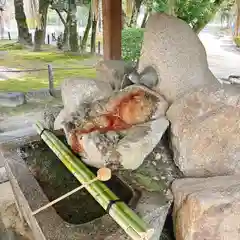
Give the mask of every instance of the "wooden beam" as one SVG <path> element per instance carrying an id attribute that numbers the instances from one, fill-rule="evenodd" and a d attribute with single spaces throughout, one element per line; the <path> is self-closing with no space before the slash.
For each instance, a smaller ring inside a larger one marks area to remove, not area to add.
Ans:
<path id="1" fill-rule="evenodd" d="M 121 58 L 121 42 L 122 20 L 122 0 L 102 0 L 103 8 L 102 7 L 103 15 L 103 41 L 104 59 L 107 60 L 120 60 Z"/>

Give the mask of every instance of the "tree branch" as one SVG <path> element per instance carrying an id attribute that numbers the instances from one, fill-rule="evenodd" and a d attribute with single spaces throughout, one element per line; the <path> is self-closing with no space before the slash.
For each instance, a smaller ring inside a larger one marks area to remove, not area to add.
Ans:
<path id="1" fill-rule="evenodd" d="M 66 22 L 58 9 L 55 9 L 55 10 L 57 13 L 64 26 L 66 26 L 67 23 Z"/>

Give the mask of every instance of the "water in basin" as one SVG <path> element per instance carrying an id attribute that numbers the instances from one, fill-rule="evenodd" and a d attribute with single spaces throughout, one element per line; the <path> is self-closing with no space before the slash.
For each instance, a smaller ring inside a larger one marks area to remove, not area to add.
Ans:
<path id="1" fill-rule="evenodd" d="M 51 201 L 72 190 L 80 185 L 80 183 L 69 171 L 64 165 L 48 147 L 44 142 L 36 142 L 21 148 L 22 157 L 47 197 Z M 91 221 L 104 215 L 106 212 L 85 189 L 84 189 L 77 192 L 65 199 L 57 203 L 53 206 L 60 217 L 65 221 L 72 224 L 82 224 Z M 133 196 L 132 190 L 127 186 L 117 177 L 113 176 L 110 181 L 106 182 L 106 185 L 121 199 L 127 204 Z M 90 168 L 94 172 L 96 173 L 96 169 Z M 66 142 L 64 138 L 60 139 Z"/>

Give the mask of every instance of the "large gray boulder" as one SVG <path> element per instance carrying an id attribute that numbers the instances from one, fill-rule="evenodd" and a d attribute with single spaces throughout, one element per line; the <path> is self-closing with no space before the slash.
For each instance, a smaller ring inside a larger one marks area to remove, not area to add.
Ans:
<path id="1" fill-rule="evenodd" d="M 220 177 L 216 177 L 201 179 L 191 179 L 193 178 L 175 180 L 172 185 L 172 190 L 174 197 L 174 212 L 173 216 L 175 228 L 176 240 L 220 240 L 227 239 L 235 240 L 240 239 L 239 225 L 240 219 L 240 189 L 239 176 L 222 176 Z"/>
<path id="2" fill-rule="evenodd" d="M 199 86 L 215 82 L 217 81 L 209 69 L 208 66 L 205 50 L 197 35 L 192 30 L 185 22 L 172 16 L 162 13 L 155 13 L 149 17 L 144 34 L 144 38 L 141 55 L 139 63 L 139 71 L 141 72 L 145 67 L 150 66 L 154 67 L 158 71 L 159 82 L 156 88 L 165 98 L 168 102 L 172 102 L 190 90 Z"/>
<path id="3" fill-rule="evenodd" d="M 152 66 L 158 71 L 159 83 L 154 89 L 161 93 L 170 104 L 170 106 L 167 112 L 167 117 L 171 124 L 171 143 L 174 154 L 174 160 L 176 164 L 185 176 L 194 176 L 199 177 L 232 174 L 236 174 L 240 173 L 240 148 L 240 88 L 229 85 L 222 86 L 209 69 L 205 50 L 197 35 L 192 30 L 185 22 L 175 17 L 160 13 L 157 13 L 150 16 L 146 28 L 141 56 L 139 64 L 139 72 L 148 66 Z"/>
<path id="4" fill-rule="evenodd" d="M 131 85 L 132 83 L 126 76 L 134 70 L 135 66 L 134 64 L 130 62 L 126 62 L 122 60 L 104 60 L 99 62 L 96 66 L 97 74 L 97 79 L 103 81 L 104 81 L 110 84 L 114 90 L 118 90 L 127 86 Z"/>
<path id="5" fill-rule="evenodd" d="M 240 168 L 240 89 L 235 86 L 227 85 L 220 87 L 217 85 L 209 85 L 187 94 L 179 100 L 173 103 L 167 112 L 167 117 L 171 123 L 171 136 L 172 146 L 174 153 L 174 161 L 185 176 L 200 177 L 209 176 L 240 174 Z"/>
<path id="6" fill-rule="evenodd" d="M 65 109 L 68 113 L 72 113 L 76 112 L 81 106 L 82 108 L 86 107 L 84 103 L 87 103 L 96 100 L 102 99 L 111 95 L 112 91 L 111 85 L 110 84 L 103 81 L 98 81 L 94 79 L 70 78 L 72 79 L 65 79 L 61 86 L 61 90 L 62 98 Z"/>
<path id="7" fill-rule="evenodd" d="M 126 132 L 124 137 L 120 140 L 117 139 L 117 134 L 115 137 L 112 132 L 110 137 L 108 133 L 108 135 L 104 137 L 100 134 L 95 132 L 91 134 L 85 135 L 82 138 L 82 145 L 85 151 L 86 156 L 83 160 L 85 163 L 93 166 L 99 168 L 103 167 L 106 163 L 111 165 L 115 165 L 125 169 L 135 170 L 142 164 L 144 160 L 153 150 L 160 141 L 168 126 L 169 122 L 163 117 L 150 122 L 133 127 Z M 115 138 L 119 141 L 114 140 L 109 138 Z"/>
<path id="8" fill-rule="evenodd" d="M 88 103 L 109 97 L 112 93 L 112 89 L 110 84 L 106 82 L 93 79 L 70 78 L 63 81 L 61 88 L 61 92 L 64 108 L 60 111 L 58 115 L 55 119 L 53 126 L 54 129 L 59 129 L 63 128 L 63 122 L 71 121 L 75 114 L 80 118 L 85 116 L 85 114 L 89 109 Z"/>

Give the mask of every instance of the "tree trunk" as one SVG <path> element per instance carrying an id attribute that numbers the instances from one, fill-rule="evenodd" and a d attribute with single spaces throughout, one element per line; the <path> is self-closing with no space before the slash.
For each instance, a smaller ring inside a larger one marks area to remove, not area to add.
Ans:
<path id="1" fill-rule="evenodd" d="M 77 52 L 79 49 L 78 38 L 77 25 L 77 21 L 76 16 L 73 16 L 73 12 L 70 12 L 70 17 L 71 15 L 69 23 L 69 43 L 71 52 Z"/>
<path id="2" fill-rule="evenodd" d="M 235 29 L 234 33 L 235 37 L 237 37 L 239 33 L 240 23 L 240 0 L 236 0 L 237 10 L 237 16 L 235 24 Z"/>
<path id="3" fill-rule="evenodd" d="M 91 22 L 92 16 L 92 11 L 91 6 L 90 6 L 88 18 L 88 21 L 85 29 L 83 38 L 81 44 L 81 51 L 85 51 L 86 50 L 86 46 L 89 34 L 91 27 L 92 20 Z"/>
<path id="4" fill-rule="evenodd" d="M 146 8 L 145 11 L 144 16 L 141 26 L 141 28 L 145 28 L 147 20 L 149 15 L 152 11 L 152 6 L 153 4 L 150 0 L 150 3 L 146 4 L 148 5 L 144 7 Z"/>
<path id="5" fill-rule="evenodd" d="M 168 0 L 168 14 L 172 16 L 175 16 L 175 0 Z"/>
<path id="6" fill-rule="evenodd" d="M 235 34 L 234 32 L 235 37 L 237 37 L 239 33 L 240 18 L 240 9 L 238 9 L 237 12 L 237 16 L 235 26 Z"/>
<path id="7" fill-rule="evenodd" d="M 68 12 L 67 16 L 65 24 L 64 22 L 64 27 L 63 40 L 63 44 L 66 48 L 66 44 L 68 47 L 69 43 L 68 45 L 69 41 L 68 43 L 69 35 L 69 27 L 70 15 Z"/>
<path id="8" fill-rule="evenodd" d="M 141 26 L 141 28 L 145 28 L 149 13 L 148 7 L 147 9 L 146 7 L 145 11 Z"/>
<path id="9" fill-rule="evenodd" d="M 134 20 L 136 13 L 136 6 L 135 8 L 136 4 L 134 1 L 134 7 L 133 5 L 131 17 L 129 22 L 128 27 L 132 27 L 134 22 Z"/>
<path id="10" fill-rule="evenodd" d="M 36 28 L 34 38 L 34 51 L 41 51 L 41 46 L 44 44 L 46 32 L 47 14 L 48 12 L 49 2 L 45 0 L 39 0 L 39 13 L 41 16 L 41 24 L 40 28 Z"/>
<path id="11" fill-rule="evenodd" d="M 137 21 L 140 10 L 142 2 L 142 0 L 135 0 L 134 6 L 133 8 L 132 15 L 130 20 L 129 27 L 136 27 L 137 23 Z"/>
<path id="12" fill-rule="evenodd" d="M 28 45 L 32 45 L 32 37 L 30 33 L 26 22 L 26 18 L 24 10 L 23 0 L 14 0 L 15 14 L 15 18 L 17 23 L 18 31 L 18 39 L 19 43 Z"/>
<path id="13" fill-rule="evenodd" d="M 62 42 L 61 44 L 65 51 L 68 51 L 69 49 L 69 23 L 70 19 L 71 15 L 70 17 L 70 12 L 67 13 L 66 21 L 64 18 L 61 13 L 58 9 L 55 9 L 55 10 L 57 13 L 59 17 L 59 18 L 64 26 L 64 31 L 63 35 Z"/>
<path id="14" fill-rule="evenodd" d="M 96 34 L 97 24 L 97 20 L 95 16 L 93 16 L 92 22 L 92 26 L 91 41 L 91 52 L 93 55 L 96 51 Z"/>

